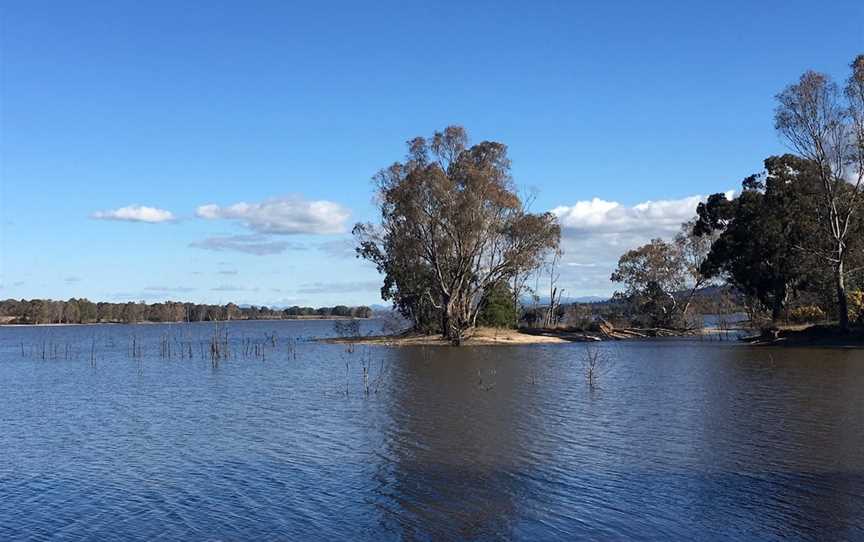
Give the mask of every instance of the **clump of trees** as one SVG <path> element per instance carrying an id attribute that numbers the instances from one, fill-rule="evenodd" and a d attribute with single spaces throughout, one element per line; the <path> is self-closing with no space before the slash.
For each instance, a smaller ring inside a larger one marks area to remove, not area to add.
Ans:
<path id="1" fill-rule="evenodd" d="M 622 283 L 626 289 L 615 294 L 616 300 L 629 305 L 635 321 L 646 326 L 673 328 L 687 326 L 688 313 L 695 295 L 702 288 L 709 285 L 712 277 L 704 271 L 703 265 L 707 258 L 711 247 L 710 237 L 695 234 L 693 230 L 695 221 L 683 223 L 679 233 L 672 242 L 655 239 L 640 247 L 629 251 L 620 257 L 617 268 L 610 277 L 612 281 Z"/>
<path id="2" fill-rule="evenodd" d="M 211 305 L 169 301 L 150 304 L 142 302 L 113 303 L 101 302 L 96 303 L 83 298 L 72 298 L 66 301 L 59 301 L 47 299 L 21 300 L 7 299 L 0 302 L 0 317 L 16 323 L 42 324 L 55 323 L 117 323 L 205 321 L 277 319 L 288 319 L 302 317 L 341 317 L 368 318 L 372 316 L 372 309 L 366 306 L 354 307 L 341 306 L 316 308 L 306 307 L 293 307 L 282 309 L 255 306 L 241 307 L 233 303 L 222 305 Z"/>
<path id="3" fill-rule="evenodd" d="M 810 70 L 776 96 L 775 128 L 796 153 L 766 159 L 764 173 L 744 179 L 741 194 L 731 202 L 718 193 L 700 206 L 696 233 L 719 233 L 704 270 L 714 276 L 722 276 L 748 296 L 770 309 L 772 320 L 777 321 L 792 296 L 803 292 L 817 294 L 825 306 L 835 315 L 841 329 L 847 332 L 856 315 L 849 302 L 850 284 L 860 287 L 860 273 L 864 266 L 864 217 L 862 213 L 864 170 L 864 55 L 860 55 L 851 63 L 851 73 L 842 91 L 828 76 Z"/>
<path id="4" fill-rule="evenodd" d="M 821 235 L 802 245 L 802 249 L 819 258 L 832 272 L 836 297 L 838 318 L 841 329 L 849 330 L 847 276 L 851 271 L 849 264 L 856 252 L 853 242 L 860 236 L 856 229 L 856 222 L 860 222 L 861 186 L 864 179 L 864 55 L 859 55 L 851 64 L 851 73 L 842 92 L 827 75 L 810 71 L 803 74 L 798 82 L 789 86 L 777 95 L 778 104 L 775 116 L 775 127 L 798 155 L 811 163 L 818 181 L 818 192 L 816 221 Z"/>
<path id="5" fill-rule="evenodd" d="M 819 280 L 817 263 L 803 247 L 820 237 L 815 219 L 819 206 L 818 180 L 814 166 L 810 161 L 791 155 L 766 158 L 764 173 L 746 178 L 742 183 L 742 191 L 731 201 L 722 194 L 715 194 L 697 208 L 698 220 L 694 228 L 695 235 L 717 235 L 702 269 L 707 275 L 724 279 L 752 300 L 767 308 L 776 322 L 782 315 L 782 311 L 793 294 Z"/>
<path id="6" fill-rule="evenodd" d="M 851 73 L 842 89 L 827 76 L 810 70 L 776 96 L 775 127 L 794 153 L 766 158 L 763 172 L 745 178 L 736 198 L 716 193 L 698 206 L 696 219 L 684 225 L 674 243 L 657 240 L 624 254 L 611 280 L 623 283 L 627 288 L 618 294 L 658 324 L 671 325 L 686 314 L 695 289 L 713 281 L 726 283 L 741 293 L 750 314 L 766 308 L 774 322 L 782 318 L 792 299 L 802 300 L 793 320 L 812 320 L 826 314 L 834 314 L 841 330 L 848 331 L 850 324 L 863 319 L 858 308 L 864 268 L 864 118 L 864 54 L 851 63 Z"/>
<path id="7" fill-rule="evenodd" d="M 380 224 L 357 224 L 354 229 L 358 256 L 373 262 L 384 276 L 381 298 L 393 301 L 395 308 L 419 330 L 441 333 L 454 344 L 460 344 L 466 332 L 477 324 L 481 310 L 505 283 L 519 284 L 519 278 L 541 267 L 544 257 L 558 248 L 561 233 L 555 216 L 550 213 L 536 214 L 528 212 L 518 196 L 511 176 L 507 147 L 499 142 L 485 141 L 469 147 L 468 134 L 461 126 L 451 126 L 429 138 L 418 137 L 409 141 L 406 159 L 380 171 L 375 177 Z"/>

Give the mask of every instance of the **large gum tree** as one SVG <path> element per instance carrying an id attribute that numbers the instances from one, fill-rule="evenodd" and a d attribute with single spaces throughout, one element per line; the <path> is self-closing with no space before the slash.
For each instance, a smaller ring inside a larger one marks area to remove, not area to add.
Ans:
<path id="1" fill-rule="evenodd" d="M 474 327 L 485 296 L 517 274 L 539 268 L 545 255 L 559 247 L 560 229 L 553 214 L 531 214 L 524 209 L 513 184 L 506 145 L 488 140 L 469 147 L 467 132 L 460 126 L 451 126 L 429 138 L 418 137 L 408 142 L 408 153 L 404 162 L 398 162 L 378 172 L 374 177 L 381 216 L 381 224 L 357 224 L 354 230 L 358 243 L 358 255 L 375 263 L 385 277 L 383 297 L 393 299 L 398 309 L 419 324 L 418 316 L 434 315 L 441 333 L 454 344 L 460 344 L 466 332 Z"/>
<path id="2" fill-rule="evenodd" d="M 826 251 L 805 247 L 828 263 L 833 271 L 840 327 L 845 331 L 849 329 L 846 277 L 852 270 L 846 266 L 851 255 L 850 241 L 856 216 L 861 212 L 862 198 L 862 182 L 864 178 L 864 55 L 860 55 L 851 63 L 851 74 L 842 92 L 827 75 L 810 71 L 803 74 L 797 83 L 790 85 L 777 96 L 778 105 L 775 116 L 775 127 L 796 153 L 815 164 L 821 190 L 818 218 L 832 247 Z"/>

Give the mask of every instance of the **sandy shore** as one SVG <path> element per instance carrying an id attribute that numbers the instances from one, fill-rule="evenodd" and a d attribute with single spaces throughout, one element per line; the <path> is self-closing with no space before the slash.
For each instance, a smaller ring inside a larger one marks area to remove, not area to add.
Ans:
<path id="1" fill-rule="evenodd" d="M 599 340 L 583 333 L 559 331 L 535 331 L 508 329 L 484 328 L 476 328 L 466 336 L 463 342 L 465 346 L 520 345 L 543 344 L 562 344 L 570 342 L 582 342 Z M 407 333 L 399 335 L 373 336 L 350 338 L 340 338 L 322 339 L 322 342 L 342 344 L 359 344 L 389 346 L 450 346 L 449 342 L 445 340 L 439 335 L 428 335 L 413 333 Z"/>

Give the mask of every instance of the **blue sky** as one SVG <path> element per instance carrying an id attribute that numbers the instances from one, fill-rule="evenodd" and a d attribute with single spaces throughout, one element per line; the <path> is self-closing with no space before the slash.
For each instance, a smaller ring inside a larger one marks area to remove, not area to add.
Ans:
<path id="1" fill-rule="evenodd" d="M 474 140 L 495 139 L 509 145 L 516 182 L 539 190 L 534 210 L 557 210 L 565 227 L 565 285 L 568 296 L 605 295 L 613 290 L 607 278 L 618 254 L 653 235 L 669 235 L 701 195 L 735 188 L 743 177 L 758 170 L 763 157 L 785 151 L 773 129 L 773 96 L 807 69 L 823 71 L 842 81 L 854 55 L 864 52 L 864 2 L 850 0 L 825 6 L 815 2 L 632 2 L 324 3 L 260 2 L 5 2 L 0 10 L 2 65 L 0 156 L 0 298 L 182 299 L 203 302 L 314 305 L 376 303 L 379 279 L 373 268 L 352 258 L 348 231 L 353 222 L 373 219 L 371 175 L 404 155 L 404 141 L 453 124 L 464 124 Z"/>

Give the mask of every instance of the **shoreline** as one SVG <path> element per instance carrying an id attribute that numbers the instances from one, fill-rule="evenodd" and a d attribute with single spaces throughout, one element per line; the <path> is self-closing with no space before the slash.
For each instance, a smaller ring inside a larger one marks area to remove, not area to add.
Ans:
<path id="1" fill-rule="evenodd" d="M 544 344 L 588 343 L 621 340 L 633 340 L 669 337 L 697 337 L 706 330 L 678 331 L 657 329 L 645 330 L 617 329 L 608 329 L 597 331 L 588 331 L 565 328 L 552 329 L 534 328 L 511 329 L 479 327 L 464 336 L 462 346 L 514 346 Z M 395 347 L 412 346 L 453 346 L 439 334 L 427 335 L 410 331 L 400 334 L 351 337 L 320 338 L 316 341 L 332 344 L 370 345 Z"/>
<path id="2" fill-rule="evenodd" d="M 599 331 L 588 331 L 568 329 L 543 329 L 533 328 L 511 329 L 477 328 L 463 339 L 462 346 L 513 346 L 623 341 L 689 338 L 696 340 L 717 335 L 726 335 L 725 344 L 745 346 L 818 347 L 864 349 L 864 330 L 856 331 L 848 335 L 839 334 L 836 329 L 823 326 L 812 326 L 801 329 L 781 331 L 777 338 L 767 338 L 763 336 L 749 337 L 742 336 L 743 328 L 721 330 L 711 327 L 688 330 L 648 329 L 606 329 Z M 439 335 L 427 335 L 409 331 L 401 334 L 348 337 L 319 338 L 314 340 L 323 343 L 394 347 L 429 346 L 453 346 Z"/>
<path id="3" fill-rule="evenodd" d="M 750 346 L 763 347 L 767 346 L 788 347 L 816 347 L 858 349 L 864 348 L 864 329 L 854 329 L 846 334 L 841 333 L 837 327 L 832 325 L 817 324 L 808 326 L 790 326 L 767 331 L 760 335 L 743 338 L 742 342 Z"/>
<path id="4" fill-rule="evenodd" d="M 537 344 L 563 344 L 575 341 L 553 336 L 531 335 L 512 329 L 477 328 L 463 339 L 462 346 L 524 345 Z M 320 338 L 315 340 L 323 343 L 336 344 L 370 345 L 392 347 L 421 346 L 452 346 L 450 342 L 446 340 L 439 334 L 428 335 L 414 332 L 407 332 L 402 334 L 390 335 L 377 335 L 353 337 Z"/>

